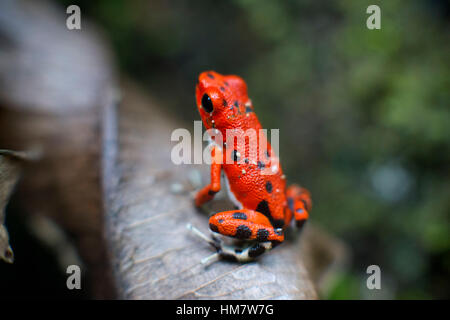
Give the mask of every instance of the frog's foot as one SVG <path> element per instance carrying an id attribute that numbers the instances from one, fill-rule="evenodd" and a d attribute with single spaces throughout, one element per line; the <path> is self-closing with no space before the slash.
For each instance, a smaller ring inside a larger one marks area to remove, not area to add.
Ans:
<path id="1" fill-rule="evenodd" d="M 210 217 L 209 224 L 211 230 L 222 235 L 249 242 L 246 246 L 242 247 L 231 245 L 226 245 L 222 243 L 218 243 L 216 248 L 220 256 L 226 259 L 233 260 L 240 262 L 245 262 L 253 260 L 257 257 L 270 250 L 278 244 L 284 241 L 284 234 L 281 228 L 274 228 L 267 217 L 261 213 L 253 210 L 245 209 L 236 210 L 221 212 L 217 213 Z"/>
<path id="2" fill-rule="evenodd" d="M 187 229 L 191 231 L 194 234 L 201 239 L 205 241 L 212 246 L 217 250 L 217 252 L 201 260 L 201 263 L 207 265 L 219 260 L 220 258 L 219 250 L 221 241 L 217 238 L 213 236 L 212 237 L 212 238 L 207 237 L 206 235 L 196 228 L 189 223 L 189 224 L 186 225 Z"/>
<path id="3" fill-rule="evenodd" d="M 309 191 L 299 186 L 294 184 L 294 185 L 289 186 L 286 192 L 288 203 L 288 207 L 294 217 L 296 221 L 296 226 L 301 229 L 307 220 L 308 220 L 309 214 L 310 209 L 311 211 L 312 203 Z"/>
<path id="4" fill-rule="evenodd" d="M 257 257 L 270 250 L 281 242 L 276 241 L 256 242 L 250 242 L 245 246 L 238 246 L 225 244 L 223 241 L 213 235 L 211 238 L 208 237 L 196 228 L 189 224 L 187 226 L 188 229 L 200 238 L 210 244 L 217 252 L 201 260 L 201 264 L 208 265 L 221 259 L 236 261 L 241 262 L 248 262 L 253 260 Z"/>

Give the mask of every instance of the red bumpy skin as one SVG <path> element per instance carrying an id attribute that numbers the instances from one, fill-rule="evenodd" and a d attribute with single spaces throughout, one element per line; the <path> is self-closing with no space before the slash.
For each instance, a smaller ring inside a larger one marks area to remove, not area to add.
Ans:
<path id="1" fill-rule="evenodd" d="M 200 74 L 196 88 L 196 100 L 199 112 L 205 127 L 210 130 L 214 147 L 212 148 L 211 183 L 198 192 L 195 201 L 196 205 L 200 206 L 214 197 L 221 187 L 221 170 L 225 173 L 230 198 L 235 202 L 237 210 L 216 213 L 210 218 L 209 225 L 211 230 L 223 235 L 244 240 L 255 240 L 255 244 L 244 250 L 229 250 L 225 253 L 217 250 L 225 256 L 244 261 L 250 260 L 270 249 L 284 240 L 284 231 L 294 217 L 300 228 L 308 218 L 308 212 L 311 208 L 311 199 L 308 191 L 296 185 L 286 188 L 286 181 L 277 157 L 268 142 L 256 115 L 251 101 L 248 97 L 246 84 L 242 78 L 234 75 L 224 76 L 213 71 L 208 71 Z M 227 133 L 230 129 L 234 135 L 233 139 L 227 141 Z M 218 139 L 214 134 L 220 132 L 223 140 Z"/>

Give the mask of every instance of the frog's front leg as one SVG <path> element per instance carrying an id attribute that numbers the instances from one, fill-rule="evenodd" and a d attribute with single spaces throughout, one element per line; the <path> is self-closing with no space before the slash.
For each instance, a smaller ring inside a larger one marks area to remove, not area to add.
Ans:
<path id="1" fill-rule="evenodd" d="M 225 258 L 232 259 L 242 262 L 250 261 L 270 250 L 277 245 L 284 241 L 283 229 L 274 229 L 268 218 L 261 213 L 253 210 L 244 209 L 216 213 L 210 217 L 209 224 L 211 230 L 222 235 L 232 237 L 241 240 L 253 240 L 253 242 L 243 248 L 231 245 L 226 245 L 218 239 L 214 240 L 217 251 L 219 255 Z"/>
<path id="2" fill-rule="evenodd" d="M 198 207 L 202 206 L 205 203 L 213 199 L 214 195 L 221 190 L 220 180 L 222 164 L 222 159 L 223 155 L 221 149 L 216 146 L 212 148 L 211 155 L 212 160 L 211 169 L 211 180 L 210 184 L 206 186 L 198 192 L 195 198 L 195 205 Z"/>

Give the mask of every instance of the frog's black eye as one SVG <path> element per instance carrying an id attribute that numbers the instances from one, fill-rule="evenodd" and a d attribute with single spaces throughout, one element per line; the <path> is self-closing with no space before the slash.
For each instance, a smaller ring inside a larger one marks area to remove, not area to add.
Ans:
<path id="1" fill-rule="evenodd" d="M 205 111 L 209 113 L 211 113 L 213 110 L 213 104 L 210 97 L 206 94 L 204 94 L 202 98 L 202 106 Z"/>

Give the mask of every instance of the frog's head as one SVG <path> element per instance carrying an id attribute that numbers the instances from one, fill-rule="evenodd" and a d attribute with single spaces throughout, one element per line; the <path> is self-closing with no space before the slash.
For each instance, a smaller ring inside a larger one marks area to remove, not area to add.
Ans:
<path id="1" fill-rule="evenodd" d="M 253 116 L 251 104 L 247 94 L 247 86 L 243 79 L 234 75 L 229 75 L 225 76 L 213 71 L 207 71 L 200 74 L 196 88 L 196 101 L 200 115 L 204 124 L 207 129 L 213 128 L 222 129 L 241 127 L 245 121 L 249 119 L 250 114 Z"/>

